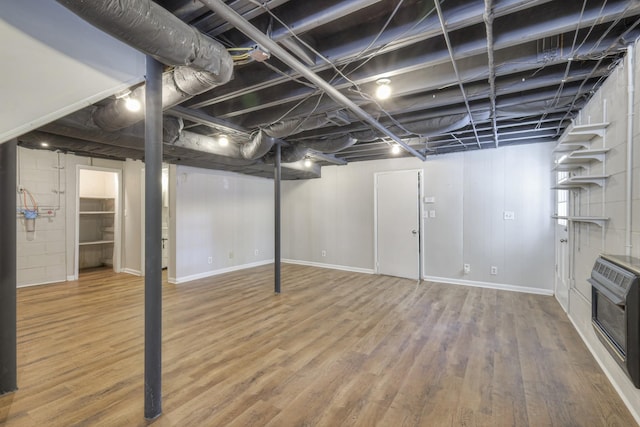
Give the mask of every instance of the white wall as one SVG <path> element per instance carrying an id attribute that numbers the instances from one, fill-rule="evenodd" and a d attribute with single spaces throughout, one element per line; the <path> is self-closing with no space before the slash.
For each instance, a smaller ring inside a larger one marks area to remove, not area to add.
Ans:
<path id="1" fill-rule="evenodd" d="M 175 241 L 176 263 L 175 276 L 169 279 L 178 283 L 249 266 L 269 262 L 273 260 L 274 232 L 273 181 L 226 172 L 179 166 L 176 169 L 176 185 Z M 211 264 L 207 263 L 211 256 Z"/>
<path id="2" fill-rule="evenodd" d="M 598 339 L 591 324 L 591 289 L 587 281 L 596 258 L 600 253 L 625 254 L 625 216 L 627 104 L 627 72 L 626 63 L 621 63 L 585 107 L 576 123 L 582 124 L 606 121 L 610 123 L 604 139 L 594 139 L 590 148 L 610 148 L 604 164 L 594 163 L 584 174 L 605 174 L 610 175 L 603 189 L 594 185 L 588 189 L 572 192 L 570 198 L 574 215 L 586 215 L 605 216 L 610 218 L 604 228 L 589 223 L 573 223 L 573 231 L 568 235 L 573 265 L 568 314 L 590 349 L 606 372 L 636 418 L 640 423 L 640 391 L 633 386 Z M 633 171 L 632 257 L 640 258 L 640 224 L 638 220 L 640 211 L 640 129 L 638 118 L 640 114 L 640 93 L 637 86 L 640 82 L 640 65 L 637 44 L 634 52 L 636 89 L 634 102 L 635 110 L 633 141 L 634 150 Z"/>
<path id="3" fill-rule="evenodd" d="M 17 213 L 17 266 L 18 286 L 23 286 L 72 280 L 75 272 L 76 230 L 76 194 L 77 165 L 87 165 L 122 170 L 124 162 L 100 159 L 94 159 L 42 150 L 34 150 L 18 147 L 17 182 L 32 193 L 40 208 L 41 216 L 37 218 L 35 232 L 31 233 L 26 231 L 23 216 Z M 139 223 L 124 223 L 122 233 L 129 238 L 140 240 Z M 125 199 L 140 186 L 139 179 L 135 181 L 123 175 L 123 188 Z M 135 252 L 130 251 L 122 254 L 122 266 L 135 265 L 135 260 L 130 260 L 126 255 L 135 255 Z M 21 208 L 23 204 L 22 194 L 16 192 L 17 207 Z M 58 189 L 58 171 L 60 171 L 60 186 Z M 57 190 L 61 192 L 59 203 Z M 134 165 L 141 162 L 130 162 Z"/>
<path id="4" fill-rule="evenodd" d="M 124 162 L 123 175 L 123 179 L 126 184 L 126 190 L 124 194 L 123 225 L 125 231 L 122 236 L 123 248 L 123 271 L 133 274 L 140 275 L 142 271 L 142 241 L 141 234 L 144 228 L 141 216 L 144 201 L 141 196 L 142 182 L 142 172 L 144 165 L 141 161 L 136 161 L 128 159 Z"/>
<path id="5" fill-rule="evenodd" d="M 321 179 L 283 182 L 283 257 L 300 262 L 326 264 L 361 271 L 374 271 L 374 174 L 380 171 L 422 169 L 424 174 L 424 196 L 435 198 L 435 203 L 424 204 L 424 210 L 436 210 L 436 217 L 423 219 L 425 235 L 424 255 L 425 277 L 431 280 L 511 289 L 550 294 L 553 287 L 553 224 L 550 217 L 552 206 L 551 183 L 549 175 L 551 144 L 535 144 L 431 157 L 424 163 L 412 158 L 353 163 L 346 166 L 323 167 Z M 515 212 L 515 220 L 505 221 L 502 216 L 505 210 Z M 464 263 L 471 264 L 471 274 L 463 275 Z M 491 266 L 498 266 L 498 275 L 489 275 Z M 320 255 L 324 249 L 327 256 Z"/>
<path id="6" fill-rule="evenodd" d="M 38 127 L 141 81 L 144 75 L 144 55 L 93 27 L 54 1 L 26 0 L 3 0 L 0 5 L 0 62 L 4 65 L 0 82 L 0 92 L 5 100 L 10 100 L 10 108 L 3 108 L 0 117 L 0 143 Z"/>

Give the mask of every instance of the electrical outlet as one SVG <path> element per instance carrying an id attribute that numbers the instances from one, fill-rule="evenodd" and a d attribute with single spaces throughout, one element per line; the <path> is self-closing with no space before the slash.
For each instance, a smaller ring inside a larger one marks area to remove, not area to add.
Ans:
<path id="1" fill-rule="evenodd" d="M 254 252 L 254 256 L 259 256 L 259 249 L 255 249 Z"/>
<path id="2" fill-rule="evenodd" d="M 321 256 L 324 257 L 326 257 L 327 253 L 326 250 L 322 250 L 321 252 Z"/>
<path id="3" fill-rule="evenodd" d="M 229 251 L 228 256 L 229 259 L 233 259 L 234 257 L 234 253 L 233 251 Z"/>
<path id="4" fill-rule="evenodd" d="M 210 255 L 207 260 L 208 264 L 212 264 L 213 260 L 213 259 Z"/>
<path id="5" fill-rule="evenodd" d="M 515 219 L 515 215 L 514 211 L 504 211 L 503 216 L 504 220 L 513 220 Z"/>
<path id="6" fill-rule="evenodd" d="M 470 264 L 464 264 L 463 266 L 464 274 L 469 274 L 470 272 Z"/>
<path id="7" fill-rule="evenodd" d="M 498 270 L 497 266 L 491 266 L 490 270 L 490 274 L 492 275 L 496 275 L 498 274 Z"/>

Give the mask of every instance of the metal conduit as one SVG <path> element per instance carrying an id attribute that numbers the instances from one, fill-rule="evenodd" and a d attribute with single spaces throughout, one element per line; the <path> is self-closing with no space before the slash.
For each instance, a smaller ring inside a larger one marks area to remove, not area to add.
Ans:
<path id="1" fill-rule="evenodd" d="M 492 129 L 496 149 L 499 146 L 496 107 L 496 74 L 494 54 L 494 48 L 493 25 L 494 19 L 493 4 L 493 0 L 485 0 L 485 11 L 483 15 L 486 29 L 487 39 L 487 49 L 489 72 L 488 80 L 490 87 L 490 92 L 489 96 L 490 104 L 490 113 L 493 129 Z"/>
<path id="2" fill-rule="evenodd" d="M 471 123 L 478 147 L 481 148 L 479 137 L 476 128 L 469 103 L 460 75 L 455 59 L 453 50 L 446 26 L 439 0 L 434 0 L 438 16 L 451 61 L 466 108 L 471 120 Z"/>
<path id="3" fill-rule="evenodd" d="M 267 49 L 287 65 L 302 75 L 337 102 L 350 110 L 359 118 L 397 143 L 408 152 L 423 161 L 425 160 L 425 156 L 407 144 L 399 137 L 385 127 L 372 116 L 320 77 L 271 39 L 252 25 L 221 0 L 199 0 L 205 5 L 221 17 L 227 20 L 248 37 Z"/>

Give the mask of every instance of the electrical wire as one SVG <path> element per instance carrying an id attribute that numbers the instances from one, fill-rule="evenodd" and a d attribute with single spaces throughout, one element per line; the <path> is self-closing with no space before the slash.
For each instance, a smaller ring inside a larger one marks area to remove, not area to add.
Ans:
<path id="1" fill-rule="evenodd" d="M 32 211 L 37 213 L 38 209 L 38 206 L 36 201 L 34 197 L 31 192 L 29 192 L 26 188 L 22 188 L 23 200 L 24 211 Z M 27 194 L 29 197 L 32 205 L 32 209 L 29 209 L 29 207 L 27 201 Z"/>
<path id="2" fill-rule="evenodd" d="M 370 102 L 374 102 L 379 109 L 397 126 L 408 134 L 421 136 L 418 134 L 410 131 L 394 118 L 380 104 L 361 89 L 357 83 L 349 78 L 347 74 L 343 73 L 344 68 L 351 64 L 360 57 L 379 39 L 386 29 L 404 1 L 400 0 L 381 29 L 367 47 L 357 54 L 356 57 L 348 62 L 340 69 L 335 64 L 298 36 L 291 28 L 269 9 L 267 5 L 254 0 L 249 0 L 253 3 L 263 8 L 270 16 L 281 24 L 293 37 L 310 50 L 334 69 L 335 74 L 328 82 L 332 82 L 339 76 L 354 86 L 354 92 L 359 94 L 362 98 Z M 351 74 L 365 64 L 374 57 L 376 53 L 413 29 L 434 12 L 435 8 L 426 14 L 410 28 L 386 44 L 377 49 L 371 57 L 365 62 L 349 72 Z M 317 94 L 312 92 L 278 120 L 281 120 L 303 102 Z M 318 109 L 319 101 L 312 111 L 307 117 Z"/>

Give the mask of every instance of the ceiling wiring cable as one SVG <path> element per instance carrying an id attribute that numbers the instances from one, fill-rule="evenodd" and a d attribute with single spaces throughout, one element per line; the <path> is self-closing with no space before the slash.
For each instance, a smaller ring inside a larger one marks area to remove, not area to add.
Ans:
<path id="1" fill-rule="evenodd" d="M 365 52 L 372 47 L 370 46 L 375 43 L 375 41 L 366 48 L 359 52 L 353 60 L 349 60 L 348 65 L 354 62 L 366 54 L 368 57 L 360 64 L 352 70 L 351 70 L 345 74 L 350 75 L 356 71 L 374 58 L 381 51 L 387 47 L 403 37 L 409 33 L 430 16 L 436 11 L 435 7 L 434 7 L 417 21 L 409 28 L 394 38 L 390 41 L 378 47 L 370 53 Z M 381 31 L 380 34 L 376 36 L 376 40 L 382 35 Z"/>
<path id="2" fill-rule="evenodd" d="M 565 71 L 557 90 L 553 98 L 552 97 L 551 105 L 556 106 L 559 100 L 569 73 L 571 68 L 571 60 L 568 60 L 566 64 Z M 584 0 L 583 3 L 578 21 L 576 24 L 576 28 L 574 32 L 574 35 L 570 52 L 572 57 L 575 51 L 575 47 L 577 42 L 578 35 L 583 18 L 587 3 L 587 0 Z M 548 112 L 544 112 L 535 127 L 535 129 L 539 129 L 541 125 L 543 119 L 547 116 Z M 600 14 L 600 16 L 602 12 L 602 8 Z"/>
<path id="3" fill-rule="evenodd" d="M 562 125 L 569 116 L 579 98 L 580 90 L 574 96 L 574 97 L 567 111 L 563 117 L 558 123 L 556 134 L 559 134 L 562 127 Z M 618 41 L 623 39 L 640 24 L 640 17 L 622 34 L 618 38 L 617 40 L 613 42 L 607 50 L 612 49 L 616 45 Z M 600 65 L 607 56 L 603 55 L 598 60 L 596 64 L 593 69 L 592 73 L 581 83 L 580 89 L 582 89 L 587 80 Z M 617 61 L 612 64 L 617 64 Z"/>

